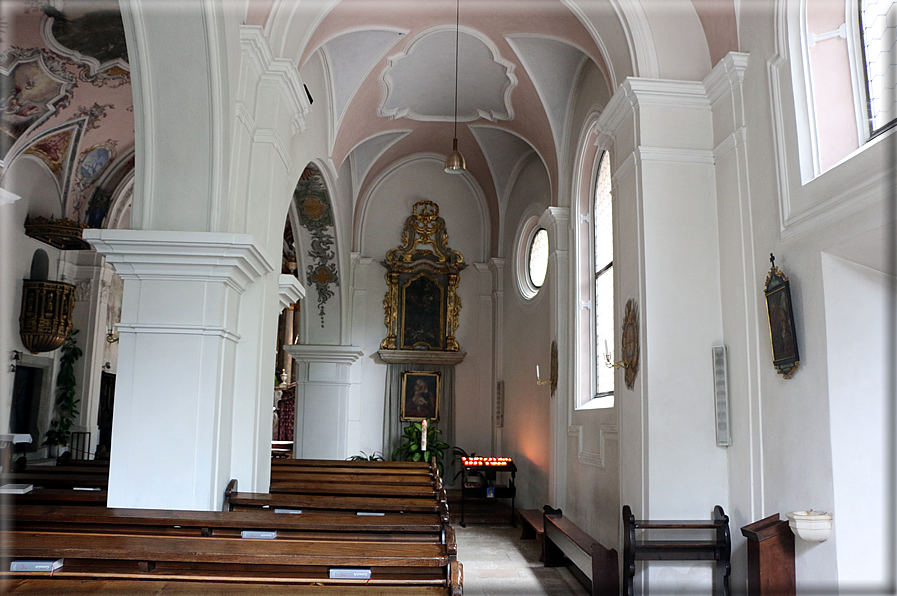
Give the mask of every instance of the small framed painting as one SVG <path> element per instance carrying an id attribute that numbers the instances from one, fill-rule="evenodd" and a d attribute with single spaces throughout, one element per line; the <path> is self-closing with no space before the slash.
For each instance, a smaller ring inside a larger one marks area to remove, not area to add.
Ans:
<path id="1" fill-rule="evenodd" d="M 421 421 L 426 418 L 433 420 L 438 420 L 440 385 L 440 372 L 423 372 L 403 371 L 402 376 L 402 394 L 401 419 L 408 421 Z"/>
<path id="2" fill-rule="evenodd" d="M 772 265 L 766 281 L 765 294 L 768 314 L 773 363 L 778 372 L 783 375 L 785 379 L 790 379 L 799 366 L 800 362 L 792 305 L 789 280 L 774 264 L 775 257 L 771 253 L 770 258 Z"/>

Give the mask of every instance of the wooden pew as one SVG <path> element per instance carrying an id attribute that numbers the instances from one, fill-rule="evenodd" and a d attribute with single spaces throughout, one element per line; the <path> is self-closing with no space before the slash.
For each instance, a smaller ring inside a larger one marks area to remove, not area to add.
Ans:
<path id="1" fill-rule="evenodd" d="M 445 545 L 418 543 L 292 540 L 249 540 L 240 538 L 44 532 L 15 532 L 9 532 L 1 554 L 6 559 L 65 559 L 64 566 L 53 574 L 53 579 L 100 578 L 108 580 L 174 580 L 248 583 L 257 586 L 272 584 L 290 584 L 300 590 L 301 584 L 399 586 L 437 586 L 445 589 L 444 593 L 460 595 L 460 585 L 452 585 L 453 576 L 460 578 L 460 563 L 450 561 Z M 370 581 L 331 579 L 328 572 L 333 568 L 363 568 L 371 570 Z M 0 576 L 13 579 L 27 579 L 34 576 L 21 572 L 1 571 Z"/>
<path id="2" fill-rule="evenodd" d="M 72 505 L 98 507 L 105 507 L 107 500 L 107 490 L 80 490 L 56 488 L 34 488 L 31 492 L 20 494 L 0 495 L 4 499 L 9 499 L 8 503 L 15 507 L 22 505 Z"/>
<path id="3" fill-rule="evenodd" d="M 635 561 L 640 560 L 687 560 L 692 561 L 705 560 L 714 562 L 713 575 L 713 595 L 718 596 L 726 596 L 730 593 L 729 580 L 731 569 L 731 543 L 727 516 L 720 505 L 714 506 L 712 520 L 636 520 L 629 506 L 625 505 L 622 512 L 624 535 L 624 563 L 623 570 L 626 595 L 633 596 L 634 591 Z M 645 540 L 637 540 L 638 530 L 661 530 L 695 534 L 712 534 L 712 538 L 663 540 L 652 538 Z"/>
<path id="4" fill-rule="evenodd" d="M 76 487 L 97 488 L 108 488 L 108 474 L 98 473 L 72 472 L 37 472 L 29 470 L 22 472 L 17 472 L 0 475 L 0 485 L 11 484 L 30 484 L 35 487 L 50 488 L 72 488 Z"/>
<path id="5" fill-rule="evenodd" d="M 451 527 L 445 527 L 438 515 L 426 513 L 393 513 L 380 516 L 360 516 L 344 512 L 304 512 L 300 514 L 276 513 L 272 510 L 219 512 L 130 509 L 111 509 L 95 507 L 24 505 L 14 508 L 6 508 L 0 517 L 6 527 L 19 531 L 42 531 L 100 533 L 113 533 L 239 537 L 243 529 L 261 529 L 277 531 L 277 539 L 286 538 L 379 541 L 427 542 L 448 545 L 450 556 L 456 553 L 454 533 Z"/>
<path id="6" fill-rule="evenodd" d="M 618 556 L 616 550 L 606 548 L 564 516 L 560 509 L 554 509 L 546 505 L 543 510 L 544 544 L 543 554 L 545 567 L 567 566 L 580 583 L 587 589 L 592 596 L 619 596 L 619 586 Z"/>

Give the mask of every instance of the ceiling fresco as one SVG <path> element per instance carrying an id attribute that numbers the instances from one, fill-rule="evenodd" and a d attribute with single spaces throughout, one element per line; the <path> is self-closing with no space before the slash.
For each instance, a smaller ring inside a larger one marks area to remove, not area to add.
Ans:
<path id="1" fill-rule="evenodd" d="M 112 199 L 107 184 L 97 196 L 102 181 L 108 181 L 117 157 L 133 152 L 134 140 L 133 102 L 125 37 L 117 0 L 68 1 L 2 0 L 5 18 L 0 21 L 0 184 L 8 173 L 15 172 L 17 160 L 38 160 L 56 185 L 61 215 L 95 227 L 105 226 Z M 119 172 L 118 182 L 127 178 Z"/>

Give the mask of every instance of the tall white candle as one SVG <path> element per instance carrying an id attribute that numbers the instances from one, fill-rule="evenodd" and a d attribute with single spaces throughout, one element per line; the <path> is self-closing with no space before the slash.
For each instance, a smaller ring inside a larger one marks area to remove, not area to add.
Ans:
<path id="1" fill-rule="evenodd" d="M 422 431 L 421 450 L 426 452 L 427 448 L 428 421 L 429 420 L 425 418 L 422 422 Z"/>
<path id="2" fill-rule="evenodd" d="M 541 379 L 540 378 L 540 374 L 539 367 L 540 366 L 536 365 L 536 372 L 537 380 Z"/>

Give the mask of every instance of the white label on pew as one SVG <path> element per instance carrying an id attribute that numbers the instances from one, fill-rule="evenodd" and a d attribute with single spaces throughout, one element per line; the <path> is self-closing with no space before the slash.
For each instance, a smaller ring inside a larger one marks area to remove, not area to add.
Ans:
<path id="1" fill-rule="evenodd" d="M 245 530 L 241 532 L 241 538 L 256 539 L 275 539 L 278 532 L 274 531 Z"/>
<path id="2" fill-rule="evenodd" d="M 10 564 L 10 571 L 26 571 L 49 572 L 55 571 L 63 566 L 64 559 L 60 559 L 56 560 L 22 560 L 12 561 Z"/>
<path id="3" fill-rule="evenodd" d="M 274 512 L 276 513 L 297 514 L 301 514 L 303 510 L 299 509 L 276 508 L 275 508 Z"/>
<path id="4" fill-rule="evenodd" d="M 386 513 L 378 512 L 357 512 L 358 517 L 359 516 L 384 516 L 385 514 Z"/>
<path id="5" fill-rule="evenodd" d="M 357 569 L 335 568 L 331 568 L 329 571 L 329 579 L 360 579 L 369 580 L 371 577 L 371 569 Z"/>

